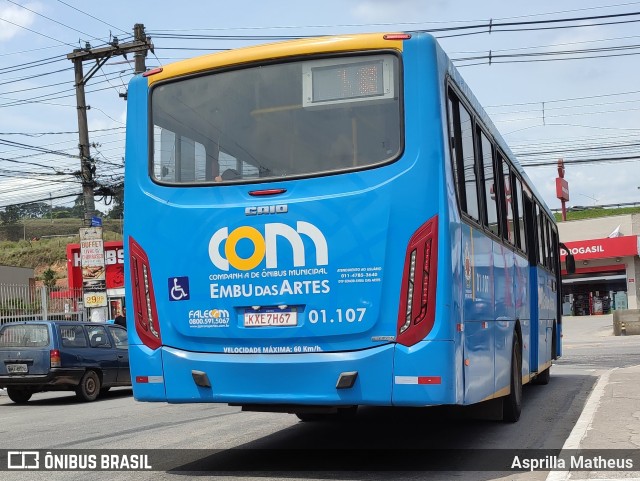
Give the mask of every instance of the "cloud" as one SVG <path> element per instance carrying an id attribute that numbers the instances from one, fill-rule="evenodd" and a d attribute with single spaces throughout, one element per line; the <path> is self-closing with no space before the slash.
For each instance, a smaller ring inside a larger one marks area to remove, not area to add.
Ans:
<path id="1" fill-rule="evenodd" d="M 0 5 L 0 19 L 8 20 L 6 21 L 0 20 L 0 42 L 2 41 L 9 40 L 26 30 L 18 26 L 29 27 L 34 23 L 36 15 L 34 13 L 14 5 L 8 4 L 10 5 Z M 27 4 L 25 6 L 33 10 L 38 10 L 38 4 Z"/>

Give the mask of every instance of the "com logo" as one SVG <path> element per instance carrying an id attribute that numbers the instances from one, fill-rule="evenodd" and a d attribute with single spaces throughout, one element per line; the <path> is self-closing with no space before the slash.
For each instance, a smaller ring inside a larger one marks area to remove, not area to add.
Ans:
<path id="1" fill-rule="evenodd" d="M 264 225 L 264 234 L 252 226 L 241 226 L 230 232 L 228 227 L 224 227 L 215 232 L 209 242 L 209 256 L 213 264 L 220 270 L 227 271 L 232 267 L 238 270 L 247 271 L 254 269 L 265 260 L 267 268 L 271 269 L 278 268 L 277 237 L 282 237 L 290 244 L 293 254 L 293 267 L 300 267 L 305 266 L 305 247 L 302 236 L 306 237 L 312 241 L 315 249 L 316 265 L 328 265 L 328 249 L 326 239 L 320 230 L 311 223 L 298 221 L 295 228 L 283 223 L 268 223 Z M 241 257 L 237 252 L 237 246 L 240 241 L 246 239 L 253 244 L 253 253 L 247 257 Z"/>

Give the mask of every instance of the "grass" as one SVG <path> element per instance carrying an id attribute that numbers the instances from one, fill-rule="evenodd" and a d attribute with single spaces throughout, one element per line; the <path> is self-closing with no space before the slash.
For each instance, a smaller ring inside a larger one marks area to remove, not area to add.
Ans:
<path id="1" fill-rule="evenodd" d="M 595 207 L 591 208 L 584 208 L 584 210 L 575 210 L 567 211 L 567 221 L 588 219 L 620 215 L 624 215 L 640 213 L 640 206 L 638 207 L 629 207 L 609 209 Z M 556 221 L 561 221 L 562 217 L 561 213 L 554 213 Z"/>

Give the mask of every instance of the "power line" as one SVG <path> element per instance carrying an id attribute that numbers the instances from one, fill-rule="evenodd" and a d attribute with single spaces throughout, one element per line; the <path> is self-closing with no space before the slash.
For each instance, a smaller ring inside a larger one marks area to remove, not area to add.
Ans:
<path id="1" fill-rule="evenodd" d="M 626 13 L 592 16 L 575 17 L 555 19 L 508 22 L 492 21 L 461 26 L 419 29 L 414 32 L 439 33 L 457 31 L 486 29 L 486 31 L 467 33 L 472 34 L 490 33 L 504 31 L 529 31 L 537 29 L 522 29 L 504 30 L 503 27 L 520 27 L 536 25 L 544 25 L 564 23 L 577 23 L 577 25 L 557 26 L 551 28 L 577 28 L 589 26 L 607 25 L 614 24 L 604 22 L 600 23 L 584 24 L 583 22 L 590 20 L 603 20 L 639 16 L 640 12 L 626 12 Z M 232 35 L 220 34 L 216 35 L 192 34 L 181 34 L 163 33 L 167 30 L 155 30 L 148 33 L 155 38 L 190 40 L 233 40 L 237 41 L 260 40 L 269 41 L 318 37 L 318 35 Z M 540 27 L 536 30 L 542 30 L 547 28 Z M 632 20 L 629 22 L 636 22 L 640 20 Z"/>
<path id="2" fill-rule="evenodd" d="M 34 76 L 33 74 L 28 76 L 18 78 L 16 77 L 8 79 L 7 78 L 4 82 L 0 82 L 0 85 L 3 85 L 17 83 L 26 80 L 33 80 Z M 71 69 L 67 67 L 63 69 L 47 72 L 39 73 L 37 75 L 38 78 L 63 72 L 67 72 Z"/>
<path id="3" fill-rule="evenodd" d="M 50 36 L 15 23 L 0 17 L 0 20 L 13 25 L 17 27 L 21 28 L 35 34 L 55 41 L 61 44 L 66 45 L 73 47 L 75 46 L 72 44 L 67 43 Z"/>
<path id="4" fill-rule="evenodd" d="M 38 137 L 48 135 L 76 134 L 79 132 L 76 130 L 74 131 L 69 131 L 47 132 L 0 132 L 0 135 L 20 135 L 32 137 Z M 126 127 L 111 127 L 113 128 L 95 129 L 90 129 L 89 132 L 100 132 L 117 130 L 121 130 Z"/>
<path id="5" fill-rule="evenodd" d="M 0 74 L 4 74 L 16 71 L 24 70 L 49 64 L 65 60 L 64 56 L 54 56 L 47 58 L 33 61 L 15 65 L 0 68 Z"/>
<path id="6" fill-rule="evenodd" d="M 4 145 L 14 147 L 20 147 L 24 149 L 32 150 L 36 150 L 45 153 L 67 157 L 76 159 L 80 158 L 76 155 L 70 154 L 64 152 L 48 149 L 41 147 L 37 146 L 33 146 L 26 144 L 13 141 L 5 140 L 0 139 L 0 145 Z"/>
<path id="7" fill-rule="evenodd" d="M 445 24 L 477 22 L 486 20 L 457 20 L 435 21 L 400 22 L 376 23 L 328 24 L 305 25 L 255 26 L 247 27 L 243 26 L 225 27 L 201 28 L 175 29 L 161 29 L 155 30 L 155 32 L 212 31 L 235 31 L 258 30 L 310 29 L 321 28 L 341 28 L 364 27 L 381 27 L 390 26 L 397 27 L 403 25 Z M 640 4 L 640 2 L 628 2 L 611 5 L 606 5 L 576 9 L 522 15 L 522 16 L 503 17 L 494 19 L 495 21 L 537 17 L 593 10 L 598 10 L 612 8 L 623 7 Z"/>
<path id="8" fill-rule="evenodd" d="M 101 41 L 107 43 L 102 39 L 100 39 L 70 26 L 60 22 L 38 12 L 31 9 L 12 0 L 5 0 L 8 2 L 28 11 L 57 24 L 84 35 L 90 38 Z"/>
<path id="9" fill-rule="evenodd" d="M 635 156 L 621 157 L 608 157 L 585 159 L 578 159 L 570 160 L 564 159 L 564 164 L 577 164 L 600 163 L 627 162 L 632 161 L 636 161 L 640 160 L 640 154 Z M 557 166 L 558 164 L 557 158 L 551 161 L 541 162 L 521 163 L 522 167 L 526 168 L 548 166 Z"/>
<path id="10" fill-rule="evenodd" d="M 46 50 L 60 47 L 57 45 L 54 46 L 40 47 L 39 48 L 24 50 L 21 51 L 4 53 L 0 54 L 0 57 L 7 56 L 29 53 L 37 51 Z"/>
<path id="11" fill-rule="evenodd" d="M 92 15 L 80 9 L 61 0 L 56 0 L 60 3 L 89 17 L 117 30 L 118 30 L 126 34 L 126 35 L 130 35 L 130 32 L 128 32 L 113 25 L 108 23 L 103 20 Z"/>

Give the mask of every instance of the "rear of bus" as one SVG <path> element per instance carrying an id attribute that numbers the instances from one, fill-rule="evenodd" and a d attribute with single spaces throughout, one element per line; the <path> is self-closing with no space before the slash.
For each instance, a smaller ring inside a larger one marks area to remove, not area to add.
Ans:
<path id="1" fill-rule="evenodd" d="M 456 375 L 454 334 L 450 323 L 452 279 L 448 206 L 444 127 L 442 53 L 431 37 L 377 34 L 295 41 L 216 54 L 174 64 L 135 78 L 129 88 L 125 189 L 125 238 L 128 306 L 135 314 L 128 316 L 132 379 L 135 398 L 146 401 L 233 403 L 256 409 L 295 411 L 305 406 L 414 405 L 456 403 L 461 381 Z"/>

